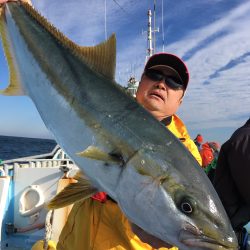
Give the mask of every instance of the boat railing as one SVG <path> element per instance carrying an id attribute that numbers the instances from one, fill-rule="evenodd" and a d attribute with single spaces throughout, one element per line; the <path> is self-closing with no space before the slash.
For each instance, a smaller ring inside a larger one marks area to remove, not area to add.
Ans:
<path id="1" fill-rule="evenodd" d="M 9 170 L 11 170 L 17 167 L 22 168 L 52 168 L 54 167 L 59 168 L 63 171 L 67 172 L 68 170 L 72 169 L 73 166 L 75 166 L 74 162 L 69 158 L 61 148 L 57 145 L 51 153 L 38 155 L 19 158 L 8 160 L 2 161 L 0 164 L 0 175 L 3 176 L 7 174 Z"/>

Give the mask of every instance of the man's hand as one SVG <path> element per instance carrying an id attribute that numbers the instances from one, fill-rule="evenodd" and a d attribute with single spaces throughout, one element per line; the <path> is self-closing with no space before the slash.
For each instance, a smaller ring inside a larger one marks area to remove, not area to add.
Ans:
<path id="1" fill-rule="evenodd" d="M 162 247 L 169 248 L 173 247 L 173 246 L 161 240 L 150 234 L 149 234 L 142 229 L 136 225 L 132 223 L 131 224 L 131 228 L 134 233 L 139 237 L 141 241 L 148 244 L 152 246 L 152 247 L 157 249 Z"/>
<path id="2" fill-rule="evenodd" d="M 4 4 L 5 3 L 9 1 L 7 0 L 0 0 L 0 4 Z"/>
<path id="3" fill-rule="evenodd" d="M 21 1 L 19 0 L 0 0 L 0 4 L 3 4 L 9 2 L 16 2 Z M 26 2 L 30 4 L 31 6 L 32 4 L 31 0 L 21 0 L 23 2 Z"/>

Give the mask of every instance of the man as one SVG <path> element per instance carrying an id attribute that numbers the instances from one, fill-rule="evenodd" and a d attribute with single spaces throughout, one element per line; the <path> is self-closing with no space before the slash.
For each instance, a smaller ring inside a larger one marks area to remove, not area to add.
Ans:
<path id="1" fill-rule="evenodd" d="M 178 137 L 191 152 L 201 165 L 201 157 L 194 143 L 190 138 L 183 122 L 175 114 L 183 101 L 183 97 L 187 87 L 189 79 L 189 75 L 187 67 L 181 59 L 174 55 L 165 53 L 160 53 L 152 56 L 148 61 L 143 72 L 136 96 L 137 101 L 146 109 L 158 120 L 162 122 L 176 137 Z"/>
<path id="2" fill-rule="evenodd" d="M 223 204 L 238 238 L 240 247 L 241 250 L 245 249 L 247 235 L 246 230 L 242 227 L 250 221 L 250 183 L 249 179 L 250 175 L 250 118 L 244 126 L 236 130 L 228 141 L 223 144 L 220 151 L 214 178 L 214 186 Z"/>
<path id="3" fill-rule="evenodd" d="M 134 225 L 133 232 L 130 223 L 118 206 L 109 196 L 104 193 L 100 192 L 92 198 L 75 203 L 67 222 L 60 236 L 57 248 L 59 250 L 67 250 L 71 249 L 78 250 L 87 250 L 91 249 L 98 250 L 129 250 L 154 249 L 149 244 L 142 242 L 144 241 L 152 243 L 156 247 L 164 246 L 169 248 L 161 248 L 174 250 L 177 247 L 172 247 L 167 244 L 162 242 L 147 234 Z M 143 72 L 136 96 L 137 101 L 146 109 L 158 120 L 164 124 L 169 130 L 179 138 L 195 157 L 201 165 L 201 158 L 196 146 L 190 137 L 183 122 L 175 114 L 182 102 L 183 97 L 187 87 L 189 79 L 189 74 L 185 65 L 181 59 L 174 55 L 165 53 L 160 53 L 152 56 L 148 61 Z M 139 238 L 134 232 L 138 233 L 142 241 Z"/>
<path id="4" fill-rule="evenodd" d="M 218 158 L 220 147 L 219 143 L 217 142 L 207 142 L 203 144 L 202 145 L 200 152 L 199 150 L 202 160 L 202 166 L 204 169 L 210 180 L 213 180 Z"/>
<path id="5" fill-rule="evenodd" d="M 203 144 L 202 145 L 200 152 L 202 160 L 202 166 L 205 170 L 215 159 L 217 162 L 219 151 L 220 146 L 219 143 L 215 142 L 207 142 Z"/>
<path id="6" fill-rule="evenodd" d="M 194 143 L 195 143 L 199 151 L 201 150 L 201 147 L 203 142 L 203 138 L 201 134 L 197 134 L 196 138 L 194 139 Z"/>

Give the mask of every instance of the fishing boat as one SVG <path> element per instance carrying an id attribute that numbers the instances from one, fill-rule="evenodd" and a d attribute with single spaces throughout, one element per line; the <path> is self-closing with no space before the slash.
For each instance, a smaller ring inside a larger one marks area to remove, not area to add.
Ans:
<path id="1" fill-rule="evenodd" d="M 51 153 L 20 158 L 3 161 L 0 165 L 0 227 L 1 231 L 0 238 L 0 249 L 30 250 L 34 243 L 40 240 L 44 240 L 45 245 L 51 240 L 56 242 L 69 212 L 70 208 L 54 211 L 49 211 L 46 207 L 46 203 L 69 182 L 71 178 L 76 172 L 78 168 L 68 157 L 61 148 L 57 145 Z"/>

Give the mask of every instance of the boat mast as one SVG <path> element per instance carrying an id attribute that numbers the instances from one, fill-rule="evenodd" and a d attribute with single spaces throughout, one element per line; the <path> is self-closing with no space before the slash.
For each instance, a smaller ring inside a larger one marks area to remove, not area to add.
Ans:
<path id="1" fill-rule="evenodd" d="M 152 31 L 152 13 L 150 9 L 149 9 L 147 13 L 148 17 L 148 22 L 147 39 L 147 43 L 148 49 L 147 47 L 147 52 L 145 60 L 145 65 L 149 57 L 151 57 L 155 52 L 156 44 L 156 40 L 155 33 L 158 32 L 159 32 L 159 28 L 155 28 L 155 22 L 156 24 L 155 18 L 155 14 L 156 10 L 155 5 L 155 0 L 154 3 L 154 27 Z M 136 93 L 139 83 L 139 81 L 136 81 L 135 77 L 133 76 L 131 76 L 127 84 L 126 91 L 134 97 L 135 97 Z M 153 38 L 153 34 L 154 32 L 154 36 Z"/>
<path id="2" fill-rule="evenodd" d="M 153 55 L 152 39 L 152 13 L 150 9 L 148 11 L 148 30 L 147 34 L 148 36 L 147 38 L 148 42 L 147 57 L 149 57 Z"/>
<path id="3" fill-rule="evenodd" d="M 148 27 L 147 36 L 148 46 L 146 60 L 146 62 L 149 57 L 150 57 L 155 53 L 155 49 L 156 45 L 155 41 L 156 39 L 154 34 L 154 48 L 153 45 L 152 37 L 153 32 L 155 35 L 155 32 L 159 32 L 159 28 L 155 28 L 155 24 L 154 24 L 154 28 L 152 31 L 152 13 L 150 9 L 148 11 Z M 154 17 L 155 15 L 155 6 L 154 8 Z M 155 22 L 155 16 L 154 18 L 154 22 Z"/>

